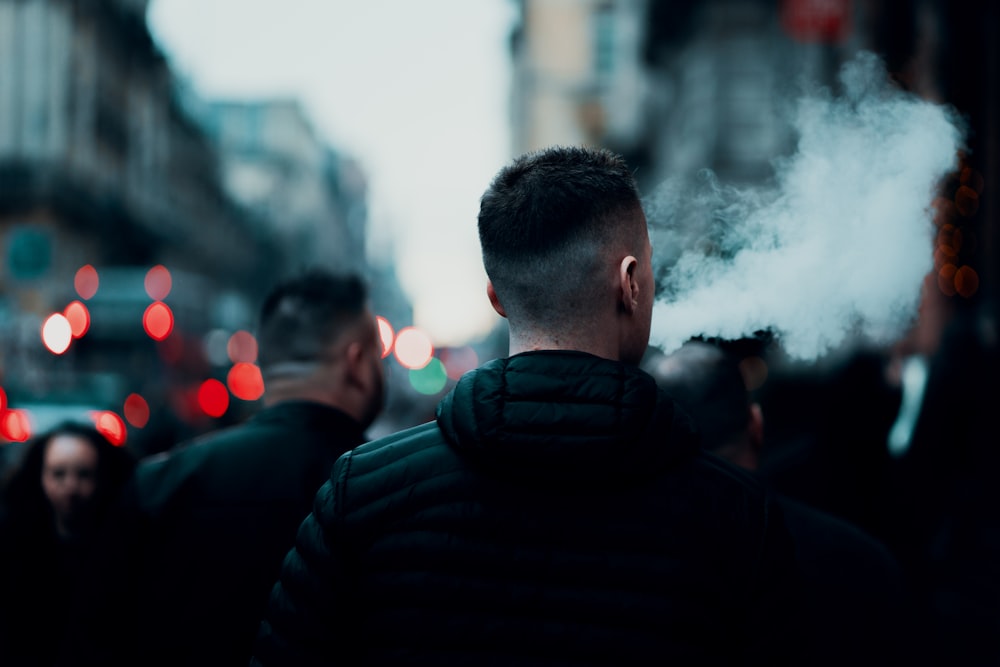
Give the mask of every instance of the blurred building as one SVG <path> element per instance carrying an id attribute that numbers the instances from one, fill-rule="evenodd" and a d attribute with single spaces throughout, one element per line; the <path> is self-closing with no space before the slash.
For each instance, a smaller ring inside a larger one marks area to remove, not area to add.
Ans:
<path id="1" fill-rule="evenodd" d="M 120 406 L 124 396 L 156 382 L 194 382 L 193 370 L 180 361 L 199 356 L 199 336 L 226 320 L 237 321 L 283 266 L 273 258 L 276 238 L 266 226 L 256 225 L 225 188 L 215 145 L 182 106 L 174 77 L 146 28 L 146 1 L 0 0 L 0 273 L 0 382 L 12 406 L 28 400 L 56 401 L 63 394 L 92 405 Z M 71 300 L 83 300 L 91 315 L 90 330 L 59 357 L 45 350 L 39 333 L 44 317 L 63 310 Z M 155 342 L 143 329 L 143 312 L 153 300 L 143 284 L 149 268 L 162 264 L 171 272 L 172 288 L 161 298 L 173 309 L 175 330 L 169 341 Z M 86 264 L 96 268 L 100 287 L 84 299 L 74 286 L 75 273 Z"/>
<path id="2" fill-rule="evenodd" d="M 658 0 L 520 0 L 522 21 L 512 37 L 512 53 L 515 70 L 512 103 L 514 150 L 518 153 L 554 144 L 604 145 L 628 157 L 645 189 L 671 176 L 709 167 L 727 181 L 752 181 L 766 176 L 771 158 L 790 148 L 790 134 L 775 106 L 793 79 L 805 75 L 822 83 L 832 77 L 841 54 L 850 55 L 859 44 L 857 31 L 845 31 L 834 40 L 796 40 L 783 28 L 780 2 L 756 0 L 717 0 L 706 2 L 669 2 Z"/>
<path id="3" fill-rule="evenodd" d="M 271 224 L 279 237 L 289 265 L 318 265 L 345 270 L 365 271 L 366 182 L 357 163 L 329 147 L 319 139 L 300 103 L 295 98 L 257 101 L 209 101 L 204 104 L 200 118 L 220 148 L 226 189 L 235 199 Z"/>

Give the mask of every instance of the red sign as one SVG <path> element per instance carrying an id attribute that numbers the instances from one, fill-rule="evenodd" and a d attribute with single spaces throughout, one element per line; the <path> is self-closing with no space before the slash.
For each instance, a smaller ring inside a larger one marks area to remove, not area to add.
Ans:
<path id="1" fill-rule="evenodd" d="M 803 42 L 839 43 L 845 40 L 850 32 L 852 13 L 852 4 L 850 0 L 781 0 L 781 19 L 784 30 L 796 40 Z"/>

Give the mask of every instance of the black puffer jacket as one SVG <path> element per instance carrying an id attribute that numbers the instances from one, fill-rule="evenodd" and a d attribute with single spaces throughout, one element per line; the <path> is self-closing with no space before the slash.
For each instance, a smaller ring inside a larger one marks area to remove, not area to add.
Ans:
<path id="1" fill-rule="evenodd" d="M 783 630 L 785 582 L 791 554 L 784 527 L 761 488 L 742 471 L 700 451 L 687 422 L 649 376 L 635 368 L 578 352 L 531 352 L 492 362 L 466 375 L 438 407 L 438 420 L 365 445 L 340 458 L 286 560 L 258 641 L 255 662 L 265 665 L 369 664 L 490 665 L 781 664 L 774 636 Z"/>

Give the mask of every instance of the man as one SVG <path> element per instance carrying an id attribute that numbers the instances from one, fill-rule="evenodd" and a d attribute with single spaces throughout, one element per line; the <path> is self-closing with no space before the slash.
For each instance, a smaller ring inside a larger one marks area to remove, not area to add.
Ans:
<path id="1" fill-rule="evenodd" d="M 795 631 L 789 636 L 796 664 L 817 666 L 911 664 L 916 655 L 905 658 L 909 650 L 901 638 L 903 589 L 902 573 L 893 555 L 884 545 L 850 523 L 785 496 L 776 497 L 796 546 L 796 572 L 799 582 Z M 668 355 L 649 354 L 642 364 L 656 379 L 658 384 L 693 416 L 704 448 L 750 471 L 756 471 L 764 444 L 764 416 L 760 405 L 752 400 L 736 359 L 714 344 L 692 340 Z"/>
<path id="2" fill-rule="evenodd" d="M 282 569 L 255 652 L 256 665 L 384 664 L 473 665 L 632 665 L 650 661 L 680 664 L 782 664 L 768 635 L 777 619 L 790 545 L 760 486 L 736 467 L 700 453 L 691 430 L 651 377 L 637 368 L 648 343 L 654 286 L 647 226 L 631 172 L 621 158 L 603 150 L 554 148 L 521 157 L 499 172 L 480 201 L 479 230 L 491 304 L 509 322 L 510 355 L 466 374 L 437 408 L 437 420 L 364 445 L 338 460 Z"/>
<path id="3" fill-rule="evenodd" d="M 259 318 L 259 361 L 265 381 L 264 408 L 245 423 L 202 436 L 191 443 L 141 462 L 125 494 L 119 534 L 121 559 L 113 566 L 119 568 L 94 583 L 105 603 L 103 613 L 83 619 L 79 635 L 67 643 L 66 664 L 135 665 L 246 665 L 271 586 L 319 487 L 328 477 L 337 457 L 364 441 L 364 431 L 379 413 L 383 401 L 384 371 L 376 320 L 368 305 L 365 286 L 357 276 L 311 271 L 276 286 L 263 303 Z"/>

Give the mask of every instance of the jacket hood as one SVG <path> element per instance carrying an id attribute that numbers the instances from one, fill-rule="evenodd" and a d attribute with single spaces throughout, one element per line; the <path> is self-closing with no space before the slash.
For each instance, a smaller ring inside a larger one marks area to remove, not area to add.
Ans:
<path id="1" fill-rule="evenodd" d="M 636 367 L 580 352 L 566 351 L 532 351 L 492 361 L 466 374 L 438 406 L 437 420 L 444 437 L 457 452 L 490 470 L 531 483 L 568 485 L 613 482 L 616 478 L 634 481 L 636 474 L 654 474 L 665 466 L 692 455 L 699 447 L 689 419 L 677 410 L 671 400 L 657 388 L 654 378 Z"/>

